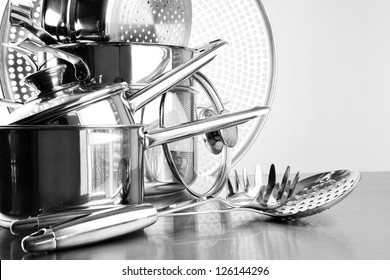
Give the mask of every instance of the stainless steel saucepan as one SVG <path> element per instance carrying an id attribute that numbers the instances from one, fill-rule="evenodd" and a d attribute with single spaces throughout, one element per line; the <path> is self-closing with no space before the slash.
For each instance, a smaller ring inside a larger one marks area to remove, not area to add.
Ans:
<path id="1" fill-rule="evenodd" d="M 170 70 L 159 76 L 146 86 L 129 97 L 127 93 L 127 83 L 106 84 L 94 83 L 83 85 L 71 83 L 61 85 L 63 76 L 66 68 L 60 65 L 50 68 L 44 69 L 26 77 L 26 82 L 34 85 L 40 92 L 39 96 L 31 99 L 10 114 L 8 120 L 4 120 L 1 124 L 21 124 L 25 125 L 46 124 L 61 124 L 102 125 L 107 124 L 114 125 L 118 124 L 123 125 L 134 124 L 135 122 L 133 114 L 153 100 L 177 84 L 186 79 L 212 60 L 226 43 L 221 40 L 217 40 L 208 44 L 201 53 L 175 68 Z M 106 117 L 99 120 L 84 120 L 92 113 L 105 114 Z M 49 48 L 52 53 L 55 53 L 55 49 L 48 46 L 43 46 L 43 51 Z M 15 48 L 23 47 L 26 45 L 18 44 Z"/>
<path id="2" fill-rule="evenodd" d="M 40 208 L 48 208 L 63 205 L 75 205 L 89 201 L 95 197 L 113 200 L 114 203 L 139 204 L 143 202 L 144 195 L 143 172 L 144 151 L 149 148 L 194 136 L 241 124 L 249 120 L 268 113 L 269 107 L 257 107 L 249 110 L 231 114 L 213 117 L 169 128 L 147 131 L 144 126 L 140 125 L 100 127 L 82 126 L 0 126 L 0 206 L 1 220 L 20 218 L 35 214 Z"/>

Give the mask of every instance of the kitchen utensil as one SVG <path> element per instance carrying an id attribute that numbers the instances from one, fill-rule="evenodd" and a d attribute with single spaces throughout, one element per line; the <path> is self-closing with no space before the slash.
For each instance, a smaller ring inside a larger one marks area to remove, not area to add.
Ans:
<path id="1" fill-rule="evenodd" d="M 51 251 L 90 244 L 127 234 L 144 228 L 154 224 L 157 220 L 157 210 L 150 204 L 143 204 L 141 205 L 121 207 L 111 210 L 105 210 L 93 213 L 88 216 L 77 219 L 63 224 L 57 225 L 47 229 L 42 229 L 35 233 L 24 238 L 21 243 L 22 249 L 26 252 L 44 252 Z"/>
<path id="2" fill-rule="evenodd" d="M 97 0 L 93 1 L 81 0 L 67 0 L 59 2 L 54 0 L 43 0 L 41 12 L 42 14 L 42 27 L 59 41 L 66 42 L 79 40 L 102 41 L 108 41 L 147 42 L 178 45 L 187 45 L 191 28 L 192 9 L 190 0 L 152 0 L 148 1 L 130 0 Z"/>
<path id="3" fill-rule="evenodd" d="M 102 192 L 115 203 L 138 204 L 142 203 L 144 197 L 143 178 L 144 151 L 148 148 L 229 127 L 237 125 L 269 112 L 269 108 L 258 108 L 249 110 L 192 122 L 174 127 L 147 131 L 143 125 L 113 126 L 108 127 L 68 126 L 6 126 L 0 127 L 0 145 L 2 149 L 2 156 L 0 160 L 0 210 L 3 221 L 5 216 L 14 219 L 33 215 L 40 209 L 64 205 L 75 205 L 80 204 L 80 199 L 86 200 L 91 193 Z"/>
<path id="4" fill-rule="evenodd" d="M 233 112 L 257 105 L 271 107 L 276 83 L 276 49 L 270 21 L 262 0 L 242 0 L 236 1 L 214 0 L 197 0 L 192 2 L 193 7 L 191 36 L 188 47 L 196 46 L 217 36 L 229 42 L 229 47 L 223 56 L 214 60 L 212 65 L 202 69 L 202 73 L 210 79 L 218 90 L 226 109 Z M 266 116 L 259 119 L 249 122 L 240 128 L 240 137 L 236 146 L 232 151 L 232 167 L 246 154 L 256 140 L 266 120 Z M 199 168 L 205 176 L 216 174 L 219 167 L 219 161 L 209 157 L 209 161 L 204 160 Z M 207 158 L 208 150 L 204 149 L 198 152 L 200 158 Z"/>
<path id="5" fill-rule="evenodd" d="M 170 206 L 172 215 L 179 215 L 179 212 L 194 207 L 209 203 L 217 203 L 220 209 L 214 211 L 198 212 L 193 211 L 180 213 L 180 215 L 189 215 L 241 210 L 246 210 L 275 218 L 292 220 L 306 217 L 323 212 L 340 202 L 354 190 L 358 184 L 361 178 L 361 173 L 345 170 L 336 170 L 338 171 L 326 172 L 312 176 L 298 182 L 295 187 L 290 197 L 285 204 L 276 208 L 272 207 L 269 209 L 259 204 L 255 203 L 242 207 L 236 207 L 237 204 L 232 204 L 231 200 L 210 196 Z"/>
<path id="6" fill-rule="evenodd" d="M 275 167 L 272 163 L 269 173 L 268 182 L 267 186 L 262 184 L 262 174 L 259 164 L 256 168 L 254 179 L 254 185 L 251 185 L 245 167 L 243 171 L 243 186 L 241 185 L 237 171 L 235 169 L 235 184 L 228 178 L 227 201 L 236 207 L 251 207 L 266 210 L 275 209 L 285 204 L 291 197 L 294 189 L 299 179 L 299 173 L 297 173 L 293 180 L 289 180 L 290 171 L 290 167 L 287 167 L 283 176 L 281 183 L 276 183 L 276 174 Z"/>
<path id="7" fill-rule="evenodd" d="M 144 88 L 133 94 L 126 100 L 127 83 L 107 84 L 91 84 L 83 85 L 65 84 L 62 88 L 44 89 L 38 97 L 31 100 L 22 107 L 16 110 L 9 115 L 8 121 L 4 121 L 3 124 L 25 124 L 54 123 L 59 122 L 62 124 L 83 124 L 92 125 L 97 124 L 95 120 L 90 123 L 83 122 L 83 117 L 86 119 L 91 112 L 95 113 L 96 118 L 96 112 L 109 114 L 105 117 L 105 122 L 100 124 L 130 124 L 135 123 L 133 113 L 137 111 L 179 82 L 187 78 L 213 59 L 226 42 L 218 40 L 208 44 L 208 48 L 203 52 L 172 70 L 161 75 Z M 36 73 L 29 76 L 25 79 L 30 83 L 34 83 L 35 87 L 42 90 L 42 85 L 37 83 L 48 80 L 52 80 L 60 82 L 58 79 L 59 74 L 54 72 L 50 68 L 41 70 Z M 59 72 L 63 72 L 64 69 L 56 67 Z M 101 111 L 102 106 L 107 108 Z M 90 110 L 89 113 L 84 111 Z M 83 112 L 82 110 L 87 107 Z"/>
<path id="8" fill-rule="evenodd" d="M 56 225 L 85 217 L 90 215 L 93 213 L 102 211 L 110 209 L 111 210 L 118 209 L 126 205 L 115 205 L 111 203 L 107 205 L 98 205 L 86 207 L 82 207 L 82 206 L 72 209 L 72 207 L 60 207 L 63 211 L 56 211 L 48 213 L 39 213 L 35 216 L 20 220 L 16 220 L 12 222 L 10 226 L 10 230 L 13 235 L 26 235 L 31 234 L 43 228 L 52 227 Z"/>

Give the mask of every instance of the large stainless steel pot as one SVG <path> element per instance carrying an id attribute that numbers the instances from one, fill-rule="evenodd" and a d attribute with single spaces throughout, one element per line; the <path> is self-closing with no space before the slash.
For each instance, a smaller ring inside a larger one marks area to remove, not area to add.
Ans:
<path id="1" fill-rule="evenodd" d="M 100 199 L 110 199 L 115 203 L 138 204 L 142 203 L 144 198 L 143 171 L 144 151 L 149 148 L 217 130 L 241 124 L 249 120 L 268 113 L 268 108 L 258 108 L 237 113 L 209 118 L 169 128 L 146 131 L 145 126 L 139 125 L 104 127 L 72 126 L 4 126 L 0 128 L 0 212 L 2 216 L 0 220 L 19 218 L 34 214 L 41 208 L 45 208 L 84 203 L 96 197 Z"/>

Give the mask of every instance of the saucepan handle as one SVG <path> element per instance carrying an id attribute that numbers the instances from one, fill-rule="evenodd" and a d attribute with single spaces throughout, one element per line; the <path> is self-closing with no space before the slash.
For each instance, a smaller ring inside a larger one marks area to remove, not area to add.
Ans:
<path id="1" fill-rule="evenodd" d="M 147 86 L 130 97 L 128 100 L 130 107 L 133 113 L 139 110 L 159 96 L 198 71 L 202 67 L 208 63 L 215 58 L 215 57 L 222 49 L 228 43 L 222 40 L 217 40 L 205 45 L 204 50 L 200 54 L 181 65 L 155 79 L 154 81 Z"/>
<path id="2" fill-rule="evenodd" d="M 144 137 L 145 148 L 149 148 L 163 144 L 170 143 L 203 134 L 239 125 L 244 123 L 252 119 L 265 115 L 270 111 L 270 107 L 253 107 L 255 108 L 234 113 L 214 116 L 206 119 L 198 120 L 191 122 L 168 128 L 159 129 L 145 133 Z"/>
<path id="3" fill-rule="evenodd" d="M 57 58 L 64 60 L 72 64 L 75 70 L 75 78 L 79 81 L 85 81 L 89 79 L 91 74 L 89 68 L 84 60 L 77 56 L 61 50 L 50 46 L 47 46 L 36 41 L 29 39 L 25 39 L 17 43 L 9 44 L 2 44 L 8 47 L 16 50 L 20 53 L 27 57 L 34 54 L 41 52 L 45 52 L 52 55 Z"/>

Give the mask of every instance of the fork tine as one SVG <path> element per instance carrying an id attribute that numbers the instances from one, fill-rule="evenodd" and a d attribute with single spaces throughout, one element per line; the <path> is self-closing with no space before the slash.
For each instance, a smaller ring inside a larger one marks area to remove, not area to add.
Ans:
<path id="1" fill-rule="evenodd" d="M 292 185 L 291 179 L 290 181 L 289 179 L 283 191 L 282 198 L 281 196 L 280 202 L 280 206 L 284 205 L 286 204 L 289 197 L 290 192 Z"/>
<path id="2" fill-rule="evenodd" d="M 276 173 L 275 166 L 273 163 L 270 168 L 268 180 L 268 186 L 271 186 L 273 188 L 274 184 L 275 186 L 276 178 Z"/>
<path id="3" fill-rule="evenodd" d="M 237 192 L 235 187 L 232 183 L 230 178 L 228 178 L 227 183 L 227 188 L 228 192 L 227 193 L 227 197 L 231 196 L 235 194 Z"/>
<path id="4" fill-rule="evenodd" d="M 261 168 L 259 164 L 256 165 L 254 180 L 254 183 L 255 187 L 259 187 L 263 185 L 262 176 L 262 172 Z"/>
<path id="5" fill-rule="evenodd" d="M 249 182 L 249 178 L 247 174 L 247 170 L 245 166 L 243 168 L 243 179 L 244 189 L 246 193 L 249 193 L 251 189 L 251 186 Z"/>
<path id="6" fill-rule="evenodd" d="M 263 199 L 264 203 L 267 203 L 270 197 L 275 186 L 276 180 L 276 173 L 274 164 L 272 164 L 270 168 L 268 180 L 268 184 L 265 186 L 264 190 L 264 194 Z"/>
<path id="7" fill-rule="evenodd" d="M 235 176 L 236 190 L 238 191 L 242 190 L 242 187 L 240 181 L 239 175 L 237 171 L 238 170 L 234 170 L 235 174 Z"/>
<path id="8" fill-rule="evenodd" d="M 300 177 L 300 173 L 298 172 L 294 178 L 291 184 L 291 189 L 290 187 L 288 198 L 292 197 L 293 194 L 296 186 L 298 182 Z"/>
<path id="9" fill-rule="evenodd" d="M 282 180 L 280 188 L 280 192 L 278 193 L 278 197 L 276 198 L 281 199 L 282 196 L 285 188 L 286 188 L 286 185 L 288 181 L 288 179 L 290 175 L 290 167 L 289 165 L 286 169 L 284 174 Z"/>

